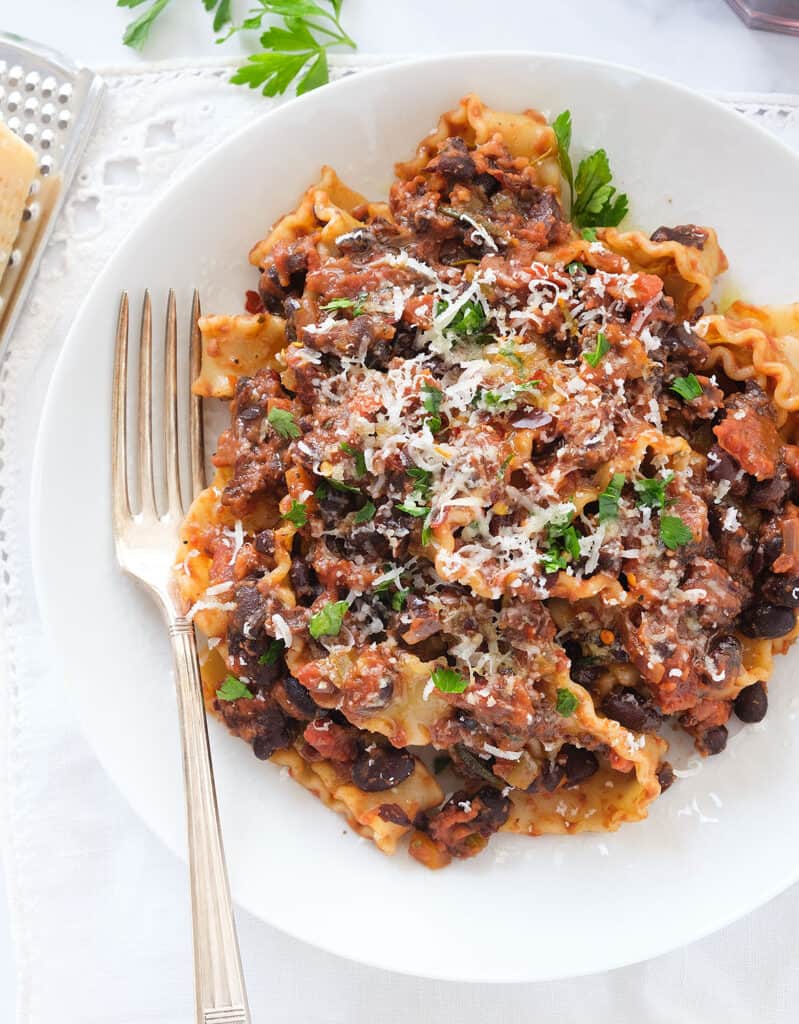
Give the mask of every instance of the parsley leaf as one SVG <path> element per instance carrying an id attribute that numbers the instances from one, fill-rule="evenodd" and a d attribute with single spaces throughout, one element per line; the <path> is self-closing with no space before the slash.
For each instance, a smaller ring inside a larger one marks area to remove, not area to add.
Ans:
<path id="1" fill-rule="evenodd" d="M 612 476 L 605 489 L 599 496 L 599 521 L 602 522 L 617 518 L 618 514 L 618 508 L 622 489 L 625 482 L 625 477 L 623 473 L 617 473 Z"/>
<path id="2" fill-rule="evenodd" d="M 573 524 L 574 512 L 550 522 L 547 531 L 547 549 L 544 553 L 541 560 L 545 572 L 549 574 L 566 568 L 570 561 L 579 559 L 581 553 L 579 541 L 579 535 Z"/>
<path id="3" fill-rule="evenodd" d="M 360 489 L 358 487 L 330 477 L 325 477 L 325 483 L 335 490 L 341 492 L 356 493 L 360 493 Z"/>
<path id="4" fill-rule="evenodd" d="M 415 482 L 414 492 L 423 500 L 425 500 L 431 488 L 433 472 L 417 466 L 413 466 L 406 470 L 406 475 L 410 477 Z"/>
<path id="5" fill-rule="evenodd" d="M 410 589 L 399 589 L 391 596 L 391 605 L 392 609 L 398 612 L 402 610 L 406 604 L 407 598 L 410 593 Z"/>
<path id="6" fill-rule="evenodd" d="M 668 501 L 665 494 L 666 487 L 674 479 L 674 473 L 670 471 L 659 478 L 645 478 L 634 481 L 633 486 L 637 496 L 636 507 L 648 507 L 654 509 L 662 509 L 667 505 Z"/>
<path id="7" fill-rule="evenodd" d="M 597 334 L 595 347 L 592 351 L 582 352 L 582 357 L 592 368 L 596 368 L 610 349 L 610 345 L 604 332 L 601 331 Z"/>
<path id="8" fill-rule="evenodd" d="M 361 478 L 366 472 L 366 465 L 364 452 L 345 442 L 340 445 L 340 449 L 353 457 L 355 461 L 356 475 Z"/>
<path id="9" fill-rule="evenodd" d="M 286 410 L 276 406 L 269 410 L 267 418 L 268 421 L 279 435 L 284 438 L 295 438 L 300 436 L 301 432 L 295 421 L 293 414 Z"/>
<path id="10" fill-rule="evenodd" d="M 356 299 L 344 298 L 345 297 L 335 298 L 319 308 L 325 312 L 329 312 L 341 309 L 351 309 L 354 318 L 363 314 L 367 297 L 364 293 Z"/>
<path id="11" fill-rule="evenodd" d="M 670 389 L 686 401 L 690 401 L 701 396 L 703 392 L 702 386 L 698 379 L 693 373 L 689 373 L 686 377 L 676 377 L 671 384 Z"/>
<path id="12" fill-rule="evenodd" d="M 581 233 L 583 239 L 589 242 L 597 242 L 597 234 L 595 228 L 584 228 Z"/>
<path id="13" fill-rule="evenodd" d="M 302 527 L 306 525 L 307 521 L 307 512 L 305 504 L 296 501 L 292 499 L 291 507 L 288 512 L 282 514 L 281 518 L 289 521 L 298 527 Z"/>
<path id="14" fill-rule="evenodd" d="M 558 688 L 556 695 L 556 711 L 563 717 L 570 717 L 579 705 L 579 699 L 569 688 Z"/>
<path id="15" fill-rule="evenodd" d="M 273 665 L 279 660 L 285 649 L 285 642 L 279 639 L 273 639 L 270 643 L 267 649 L 263 654 L 258 657 L 258 665 Z"/>
<path id="16" fill-rule="evenodd" d="M 612 176 L 606 151 L 600 148 L 580 161 L 575 177 L 569 151 L 572 133 L 571 111 L 565 110 L 551 123 L 558 142 L 558 157 L 562 173 L 569 186 L 571 201 L 571 219 L 579 229 L 600 226 L 617 226 L 628 212 L 628 196 L 620 193 L 611 184 Z M 595 240 L 595 234 L 589 241 Z"/>
<path id="17" fill-rule="evenodd" d="M 153 23 L 172 0 L 153 0 L 151 7 L 127 26 L 123 39 L 124 44 L 136 49 L 141 49 L 147 40 Z M 148 0 L 117 0 L 117 7 L 136 8 Z"/>
<path id="18" fill-rule="evenodd" d="M 469 337 L 479 334 L 486 323 L 486 314 L 481 304 L 474 300 L 467 300 L 445 328 L 458 334 Z M 449 303 L 442 300 L 436 304 L 435 315 L 439 316 L 449 308 Z"/>
<path id="19" fill-rule="evenodd" d="M 660 515 L 660 538 L 666 547 L 672 550 L 690 543 L 693 539 L 693 535 L 690 529 L 679 516 L 669 515 Z"/>
<path id="20" fill-rule="evenodd" d="M 579 261 L 573 261 L 566 265 L 566 270 L 569 275 L 573 276 L 579 273 L 588 271 L 585 265 Z"/>
<path id="21" fill-rule="evenodd" d="M 396 509 L 414 517 L 420 518 L 429 514 L 431 510 L 430 506 L 422 506 L 417 504 L 414 495 L 412 494 L 401 504 L 396 504 Z"/>
<path id="22" fill-rule="evenodd" d="M 432 538 L 432 510 L 430 510 L 427 515 L 423 524 L 421 532 L 421 543 L 425 545 L 429 544 Z"/>
<path id="23" fill-rule="evenodd" d="M 221 686 L 216 692 L 216 696 L 221 700 L 230 702 L 235 701 L 241 698 L 253 698 L 253 694 L 244 683 L 232 675 L 228 675 Z"/>
<path id="24" fill-rule="evenodd" d="M 365 505 L 357 512 L 354 518 L 354 522 L 357 524 L 361 524 L 369 521 L 374 518 L 376 511 L 376 507 L 372 501 L 367 501 Z"/>
<path id="25" fill-rule="evenodd" d="M 422 404 L 424 409 L 431 414 L 425 421 L 434 435 L 441 429 L 442 423 L 441 417 L 438 415 L 443 398 L 443 392 L 437 387 L 426 382 L 422 386 L 423 397 Z"/>
<path id="26" fill-rule="evenodd" d="M 309 633 L 315 639 L 325 636 L 333 636 L 339 633 L 342 625 L 344 616 L 349 608 L 349 603 L 345 600 L 328 603 L 322 609 L 311 616 L 309 620 Z"/>
<path id="27" fill-rule="evenodd" d="M 437 689 L 443 692 L 452 693 L 461 693 L 468 687 L 469 683 L 468 681 L 452 669 L 439 667 L 434 669 L 431 675 L 431 679 Z"/>
<path id="28" fill-rule="evenodd" d="M 567 109 L 557 116 L 553 122 L 552 127 L 558 143 L 558 157 L 561 171 L 569 186 L 571 203 L 574 203 L 574 177 L 572 164 L 569 152 L 572 134 L 571 112 Z"/>
<path id="29" fill-rule="evenodd" d="M 241 66 L 231 78 L 231 82 L 261 89 L 265 96 L 273 96 L 284 93 L 292 81 L 304 71 L 296 87 L 296 94 L 300 95 L 324 84 L 329 80 L 327 49 L 341 44 L 356 50 L 356 43 L 343 29 L 340 22 L 341 0 L 326 0 L 327 6 L 307 0 L 258 0 L 260 5 L 241 24 L 231 28 L 226 38 L 239 31 L 259 29 L 265 17 L 273 15 L 281 16 L 283 24 L 269 27 L 259 38 L 264 52 L 251 55 L 245 65 Z"/>

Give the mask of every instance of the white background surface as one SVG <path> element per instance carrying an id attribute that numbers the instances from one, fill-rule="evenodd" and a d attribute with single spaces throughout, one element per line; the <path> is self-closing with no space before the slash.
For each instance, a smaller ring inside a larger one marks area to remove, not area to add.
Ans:
<path id="1" fill-rule="evenodd" d="M 573 0 L 568 4 L 523 0 L 489 4 L 482 0 L 401 0 L 345 0 L 345 26 L 358 41 L 362 52 L 436 52 L 478 49 L 528 48 L 590 55 L 637 66 L 699 88 L 718 90 L 799 93 L 799 39 L 747 31 L 721 0 L 606 0 L 602 3 Z M 129 64 L 140 59 L 118 42 L 129 12 L 114 9 L 114 0 L 81 0 L 78 4 L 57 0 L 0 0 L 0 27 L 48 43 L 96 65 Z M 225 52 L 214 46 L 209 19 L 198 0 L 174 0 L 145 55 L 148 59 L 212 56 Z M 2 889 L 0 881 L 0 1022 L 13 1020 L 13 973 Z M 243 921 L 243 941 L 256 922 Z M 182 884 L 180 867 L 175 866 L 176 884 Z M 735 927 L 758 928 L 758 914 L 749 925 Z M 245 0 L 235 5 L 239 11 L 248 6 Z M 412 1016 L 423 1019 L 422 1006 Z"/>

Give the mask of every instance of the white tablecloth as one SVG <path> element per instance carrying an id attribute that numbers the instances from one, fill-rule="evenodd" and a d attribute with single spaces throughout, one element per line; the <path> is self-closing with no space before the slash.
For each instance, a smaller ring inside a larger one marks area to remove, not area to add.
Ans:
<path id="1" fill-rule="evenodd" d="M 0 821 L 16 946 L 19 1021 L 67 1024 L 167 1024 L 192 1021 L 190 933 L 185 868 L 148 833 L 104 775 L 78 731 L 59 685 L 57 653 L 45 649 L 33 606 L 25 546 L 26 472 L 45 385 L 58 347 L 86 285 L 131 224 L 200 147 L 212 144 L 263 107 L 260 98 L 223 87 L 224 70 L 168 70 L 113 76 L 108 106 L 0 378 L 3 453 L 0 529 L 15 542 L 4 547 L 9 620 L 4 655 L 13 688 L 0 703 L 5 751 L 0 746 Z M 311 1024 L 425 1021 L 577 1021 L 589 1016 L 602 1024 L 787 1021 L 799 1003 L 799 979 L 793 950 L 799 935 L 799 888 L 748 919 L 688 949 L 639 966 L 573 982 L 495 987 L 442 984 L 401 977 L 348 963 L 286 938 L 240 911 L 240 935 L 255 1021 Z M 776 129 L 799 133 L 799 116 L 788 100 L 768 115 Z M 749 114 L 768 104 L 751 102 Z M 153 123 L 170 129 L 153 133 Z"/>

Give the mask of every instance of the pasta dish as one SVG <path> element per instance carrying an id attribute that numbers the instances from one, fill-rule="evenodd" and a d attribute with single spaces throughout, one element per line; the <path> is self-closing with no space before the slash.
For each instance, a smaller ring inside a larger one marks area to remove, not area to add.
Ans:
<path id="1" fill-rule="evenodd" d="M 762 720 L 773 657 L 793 643 L 799 602 L 799 306 L 759 307 L 737 302 L 718 312 L 710 290 L 728 264 L 713 228 L 689 224 L 625 231 L 628 198 L 615 189 L 603 149 L 571 163 L 571 118 L 497 112 L 468 95 L 397 169 L 387 202 L 372 202 L 345 185 L 331 168 L 249 253 L 260 276 L 242 314 L 202 318 L 203 359 L 195 393 L 230 402 L 230 424 L 218 440 L 213 484 L 196 497 L 183 527 L 174 577 L 189 616 L 207 639 L 203 676 L 207 706 L 262 759 L 271 759 L 388 854 L 404 839 L 412 856 L 430 868 L 479 853 L 498 830 L 534 835 L 612 830 L 646 816 L 648 806 L 674 782 L 666 736 L 675 729 L 687 733 L 702 756 L 721 753 L 730 723 Z"/>

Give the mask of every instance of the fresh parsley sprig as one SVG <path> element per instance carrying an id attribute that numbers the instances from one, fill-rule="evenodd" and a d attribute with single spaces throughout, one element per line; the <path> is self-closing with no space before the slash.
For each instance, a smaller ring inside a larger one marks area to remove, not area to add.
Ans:
<path id="1" fill-rule="evenodd" d="M 570 110 L 564 110 L 551 124 L 558 143 L 558 155 L 561 171 L 569 186 L 572 221 L 580 228 L 617 226 L 628 212 L 629 204 L 627 195 L 616 191 L 615 187 L 611 185 L 612 175 L 607 154 L 604 149 L 599 149 L 585 157 L 579 164 L 575 176 L 569 151 L 572 137 L 572 122 Z"/>
<path id="2" fill-rule="evenodd" d="M 260 30 L 266 18 L 278 17 L 283 23 L 269 26 L 260 36 L 262 52 L 252 54 L 230 79 L 232 83 L 260 89 L 267 96 L 282 95 L 297 77 L 296 93 L 300 95 L 329 82 L 329 71 L 327 53 L 332 47 L 343 46 L 356 49 L 357 45 L 343 28 L 340 19 L 343 0 L 260 0 L 241 24 L 234 24 L 231 10 L 232 0 L 200 0 L 206 10 L 213 15 L 213 30 L 219 32 L 229 25 L 227 33 L 216 42 L 223 43 L 237 32 Z M 140 50 L 147 41 L 153 25 L 172 0 L 117 0 L 117 7 L 134 9 L 149 4 L 146 10 L 127 26 L 122 40 L 127 45 Z"/>
<path id="3" fill-rule="evenodd" d="M 260 8 L 253 10 L 240 26 L 233 26 L 225 39 L 238 31 L 260 29 L 264 18 L 271 15 L 282 17 L 282 26 L 271 26 L 259 37 L 264 52 L 251 55 L 247 63 L 238 69 L 231 79 L 232 83 L 260 89 L 265 96 L 273 96 L 284 93 L 290 84 L 304 71 L 296 86 L 298 96 L 329 82 L 327 50 L 339 44 L 356 50 L 357 45 L 341 26 L 340 17 L 343 0 L 326 0 L 326 5 L 305 0 L 259 0 Z"/>
<path id="4" fill-rule="evenodd" d="M 141 49 L 147 41 L 153 24 L 172 0 L 151 0 L 150 5 L 146 11 L 128 25 L 123 36 L 123 42 L 132 48 Z M 206 10 L 214 14 L 213 23 L 213 31 L 220 31 L 232 21 L 231 10 L 231 0 L 201 0 Z M 117 7 L 133 9 L 144 5 L 149 0 L 117 0 Z"/>

